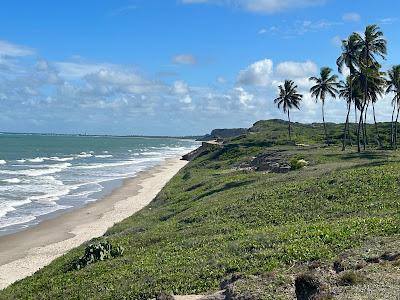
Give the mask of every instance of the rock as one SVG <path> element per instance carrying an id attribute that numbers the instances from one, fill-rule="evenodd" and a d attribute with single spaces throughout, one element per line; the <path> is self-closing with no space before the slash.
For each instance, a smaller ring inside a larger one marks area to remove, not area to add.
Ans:
<path id="1" fill-rule="evenodd" d="M 222 145 L 217 143 L 213 143 L 203 142 L 201 146 L 198 148 L 182 156 L 182 160 L 191 161 L 198 157 L 199 157 L 208 153 L 214 150 L 222 147 Z"/>
<path id="2" fill-rule="evenodd" d="M 174 297 L 171 295 L 165 292 L 161 291 L 156 294 L 156 300 L 174 300 Z"/>
<path id="3" fill-rule="evenodd" d="M 209 140 L 232 138 L 241 136 L 247 134 L 248 130 L 243 128 L 236 128 L 234 129 L 213 129 L 211 133 L 204 136 L 198 139 L 200 141 L 211 141 Z"/>

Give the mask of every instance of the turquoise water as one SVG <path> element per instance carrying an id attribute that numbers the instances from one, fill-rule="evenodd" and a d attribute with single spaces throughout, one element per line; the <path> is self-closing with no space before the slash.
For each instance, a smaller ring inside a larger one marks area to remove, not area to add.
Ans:
<path id="1" fill-rule="evenodd" d="M 69 136 L 32 135 L 10 134 L 0 134 L 0 235 L 25 228 L 38 223 L 47 215 L 81 206 L 91 201 L 95 201 L 110 182 L 134 176 L 139 172 L 156 165 L 168 158 L 178 157 L 197 147 L 199 143 L 189 140 L 165 138 L 144 138 Z"/>

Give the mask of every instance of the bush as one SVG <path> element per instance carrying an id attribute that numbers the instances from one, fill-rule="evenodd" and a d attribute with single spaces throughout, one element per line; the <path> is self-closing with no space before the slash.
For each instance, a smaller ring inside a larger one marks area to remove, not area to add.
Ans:
<path id="1" fill-rule="evenodd" d="M 119 246 L 113 247 L 113 245 L 107 241 L 108 242 L 103 242 L 96 244 L 91 244 L 85 248 L 85 252 L 83 256 L 73 263 L 73 269 L 78 270 L 85 267 L 90 264 L 99 261 L 101 261 L 123 255 L 124 249 Z"/>
<path id="2" fill-rule="evenodd" d="M 295 170 L 300 169 L 308 165 L 308 162 L 303 159 L 292 159 L 289 163 L 290 166 L 292 170 Z"/>

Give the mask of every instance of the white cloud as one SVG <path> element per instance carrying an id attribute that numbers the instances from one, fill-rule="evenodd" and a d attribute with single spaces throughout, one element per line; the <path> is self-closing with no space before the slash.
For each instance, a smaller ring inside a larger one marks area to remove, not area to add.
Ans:
<path id="1" fill-rule="evenodd" d="M 227 81 L 224 77 L 220 76 L 218 77 L 217 78 L 217 83 L 220 84 L 226 84 L 227 82 Z"/>
<path id="2" fill-rule="evenodd" d="M 283 78 L 304 77 L 308 77 L 314 75 L 317 71 L 318 69 L 316 64 L 310 61 L 303 62 L 299 62 L 287 61 L 288 62 L 283 62 L 279 64 L 278 65 L 276 69 L 277 69 L 277 75 L 278 75 Z"/>
<path id="3" fill-rule="evenodd" d="M 116 67 L 110 64 L 106 64 L 98 63 L 99 64 L 91 63 L 87 63 L 65 62 L 55 62 L 54 65 L 55 67 L 59 72 L 61 76 L 70 79 L 78 79 L 90 74 L 96 73 L 103 69 L 109 69 L 114 67 Z"/>
<path id="4" fill-rule="evenodd" d="M 307 7 L 323 4 L 326 1 L 320 0 L 242 0 L 237 2 L 246 9 L 253 12 L 260 13 L 275 13 L 281 11 L 298 8 Z"/>
<path id="5" fill-rule="evenodd" d="M 252 64 L 245 69 L 240 71 L 239 75 L 237 80 L 239 84 L 245 85 L 266 86 L 270 84 L 270 78 L 273 72 L 273 64 L 272 60 L 268 59 L 264 59 L 256 62 Z"/>
<path id="6" fill-rule="evenodd" d="M 173 62 L 177 64 L 192 65 L 193 65 L 197 64 L 197 60 L 193 55 L 189 54 L 181 54 L 174 57 L 173 58 Z"/>
<path id="7" fill-rule="evenodd" d="M 143 77 L 134 72 L 132 72 L 122 69 L 117 70 L 113 69 L 106 69 L 102 68 L 97 72 L 89 74 L 84 77 L 85 81 L 88 83 L 90 88 L 103 93 L 110 93 L 121 92 L 126 93 L 139 94 L 149 92 L 155 92 L 159 90 L 160 86 L 155 82 L 144 79 Z"/>
<path id="8" fill-rule="evenodd" d="M 237 93 L 237 96 L 239 101 L 242 105 L 246 107 L 250 107 L 252 105 L 250 105 L 253 99 L 254 99 L 254 95 L 250 93 L 248 93 L 245 89 L 241 87 L 234 88 Z"/>
<path id="9" fill-rule="evenodd" d="M 6 41 L 0 40 L 0 56 L 13 57 L 17 57 L 30 56 L 34 54 L 34 50 L 23 46 L 16 45 Z"/>
<path id="10" fill-rule="evenodd" d="M 288 24 L 285 22 L 282 24 L 271 26 L 267 28 L 263 28 L 258 31 L 258 34 L 263 34 L 278 35 L 284 38 L 290 38 L 294 36 L 305 35 L 303 34 L 319 32 L 331 28 L 335 26 L 341 25 L 344 23 L 338 22 L 328 21 L 323 19 L 321 20 L 298 20 Z"/>
<path id="11" fill-rule="evenodd" d="M 383 25 L 390 25 L 394 23 L 398 20 L 397 18 L 387 17 L 388 18 L 384 18 L 380 20 L 379 19 L 379 23 L 381 23 Z"/>
<path id="12" fill-rule="evenodd" d="M 347 13 L 342 16 L 342 20 L 348 22 L 360 22 L 361 18 L 361 16 L 357 13 L 351 12 L 353 13 Z"/>
<path id="13" fill-rule="evenodd" d="M 184 81 L 178 80 L 179 81 L 175 81 L 174 84 L 173 89 L 174 93 L 180 95 L 189 93 L 188 92 L 188 86 Z"/>
<path id="14" fill-rule="evenodd" d="M 180 99 L 180 102 L 185 104 L 189 104 L 192 103 L 192 97 L 191 99 L 190 95 L 186 95 L 185 97 Z"/>
<path id="15" fill-rule="evenodd" d="M 292 9 L 310 7 L 319 5 L 324 4 L 327 0 L 181 0 L 181 3 L 186 4 L 212 4 L 228 6 L 235 8 L 240 8 L 254 13 L 271 14 L 283 11 Z"/>

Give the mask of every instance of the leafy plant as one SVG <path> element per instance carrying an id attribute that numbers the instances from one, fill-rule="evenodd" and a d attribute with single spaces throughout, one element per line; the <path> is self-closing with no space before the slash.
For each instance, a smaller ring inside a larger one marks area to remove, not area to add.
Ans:
<path id="1" fill-rule="evenodd" d="M 85 248 L 85 252 L 83 256 L 78 259 L 77 261 L 73 262 L 73 269 L 79 270 L 85 267 L 90 264 L 112 258 L 122 256 L 124 251 L 124 249 L 120 246 L 113 247 L 113 245 L 107 241 L 108 242 L 103 242 L 95 244 L 91 244 Z"/>
<path id="2" fill-rule="evenodd" d="M 302 168 L 308 165 L 308 162 L 303 159 L 295 159 L 295 158 L 290 160 L 289 164 L 291 168 L 291 170 L 297 170 Z"/>

